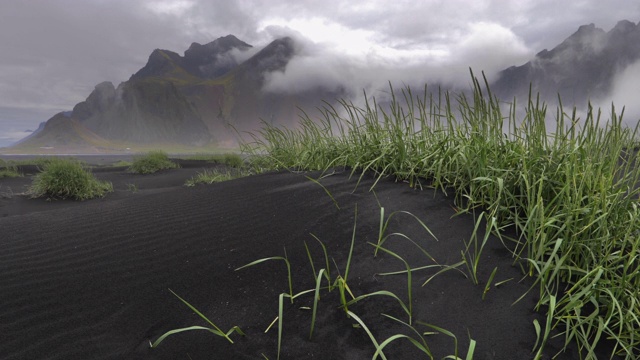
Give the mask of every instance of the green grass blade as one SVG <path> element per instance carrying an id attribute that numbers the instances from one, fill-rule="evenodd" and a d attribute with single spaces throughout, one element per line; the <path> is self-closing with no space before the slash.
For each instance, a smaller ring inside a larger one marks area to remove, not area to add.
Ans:
<path id="1" fill-rule="evenodd" d="M 377 354 L 384 360 L 386 360 L 386 357 L 382 351 L 381 352 L 380 346 L 375 338 L 364 322 L 360 319 L 357 315 L 350 311 L 347 311 L 347 314 L 352 318 L 359 324 L 362 329 L 364 329 L 367 334 L 374 345 L 376 349 L 376 354 Z M 373 359 L 374 359 L 378 358 L 375 355 Z"/>
<path id="2" fill-rule="evenodd" d="M 406 260 L 394 252 L 375 244 L 369 243 L 371 245 L 377 248 L 403 262 L 406 269 L 407 279 L 408 301 L 408 306 L 409 324 L 413 323 L 412 322 L 412 306 L 413 302 L 412 291 L 412 272 L 410 267 Z"/>
<path id="3" fill-rule="evenodd" d="M 431 360 L 433 357 L 429 350 L 423 346 L 420 342 L 409 336 L 402 334 L 396 334 L 391 336 L 385 340 L 381 343 L 376 351 L 373 356 L 373 360 L 374 359 L 381 355 L 383 349 L 392 342 L 396 340 L 402 339 L 406 339 L 410 341 L 414 346 L 426 354 Z"/>
<path id="4" fill-rule="evenodd" d="M 320 287 L 324 272 L 324 269 L 321 269 L 316 277 L 316 284 L 313 302 L 312 318 L 309 339 L 311 339 L 313 334 L 314 329 L 316 320 L 317 309 L 317 305 L 318 301 L 320 298 Z"/>
<path id="5" fill-rule="evenodd" d="M 286 256 L 286 248 L 285 251 L 285 257 L 278 256 L 259 259 L 247 264 L 237 268 L 233 271 L 236 271 L 250 267 L 254 266 L 267 261 L 278 260 L 284 261 L 287 269 L 288 278 L 289 294 L 292 304 L 294 297 L 292 285 L 292 277 L 290 264 L 288 259 Z"/>
<path id="6" fill-rule="evenodd" d="M 357 205 L 357 203 L 355 207 L 354 222 L 351 243 L 346 266 L 344 278 L 345 283 L 346 283 L 348 279 L 348 275 L 350 268 L 351 260 L 352 258 L 355 241 L 356 235 L 357 216 L 358 214 Z"/>
<path id="7" fill-rule="evenodd" d="M 470 339 L 469 347 L 467 353 L 465 360 L 473 360 L 473 356 L 475 351 L 476 343 L 476 341 L 472 339 Z"/>
<path id="8" fill-rule="evenodd" d="M 424 337 L 411 325 L 401 320 L 387 314 L 382 313 L 382 316 L 386 317 L 395 321 L 405 326 L 415 333 L 417 337 L 421 340 L 421 345 L 419 348 L 425 352 L 432 360 L 434 358 L 433 357 Z"/>
<path id="9" fill-rule="evenodd" d="M 493 281 L 498 269 L 498 267 L 495 267 L 490 276 L 485 286 L 482 297 L 482 300 L 484 300 L 486 295 L 490 289 Z"/>
<path id="10" fill-rule="evenodd" d="M 154 342 L 150 346 L 151 348 L 155 348 L 165 339 L 169 336 L 172 335 L 183 332 L 197 330 L 203 330 L 208 331 L 216 335 L 223 337 L 227 337 L 226 334 L 210 328 L 201 326 L 191 326 L 189 327 L 171 330 L 167 332 L 162 335 Z"/>
<path id="11" fill-rule="evenodd" d="M 279 295 L 278 310 L 278 336 L 277 355 L 277 359 L 280 359 L 281 349 L 282 336 L 283 322 L 283 306 L 284 296 L 286 296 L 287 295 L 282 293 Z"/>
<path id="12" fill-rule="evenodd" d="M 387 290 L 382 290 L 358 296 L 346 303 L 346 307 L 354 304 L 362 300 L 370 297 L 379 296 L 385 296 L 390 297 L 396 300 L 400 304 L 402 308 L 409 317 L 411 317 L 411 313 L 409 309 L 405 304 L 398 296 L 391 292 Z"/>
<path id="13" fill-rule="evenodd" d="M 335 206 L 339 211 L 340 209 L 340 207 L 338 203 L 329 190 L 317 180 L 314 179 L 308 176 L 305 176 L 307 179 L 320 186 L 330 198 L 333 202 Z"/>
<path id="14" fill-rule="evenodd" d="M 438 332 L 446 335 L 450 337 L 454 340 L 454 355 L 445 357 L 445 358 L 449 358 L 458 359 L 458 341 L 456 336 L 451 332 L 441 327 L 435 325 L 422 322 L 418 321 L 419 324 L 426 326 Z"/>
<path id="15" fill-rule="evenodd" d="M 212 326 L 218 333 L 222 333 L 225 338 L 230 342 L 233 343 L 233 342 L 228 336 L 224 335 L 223 331 L 197 309 L 170 289 L 169 290 L 170 292 L 199 316 Z"/>

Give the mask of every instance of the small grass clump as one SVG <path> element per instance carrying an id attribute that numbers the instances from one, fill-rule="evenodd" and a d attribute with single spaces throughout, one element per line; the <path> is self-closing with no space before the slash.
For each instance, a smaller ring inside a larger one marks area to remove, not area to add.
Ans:
<path id="1" fill-rule="evenodd" d="M 36 175 L 29 190 L 32 197 L 67 198 L 78 200 L 84 200 L 98 197 L 102 197 L 108 192 L 114 191 L 111 183 L 97 180 L 90 171 L 88 171 L 82 163 L 76 160 L 58 159 L 50 159 L 43 167 L 42 172 Z"/>
<path id="2" fill-rule="evenodd" d="M 0 167 L 0 178 L 12 178 L 24 176 L 17 170 L 17 167 L 13 166 L 7 166 L 5 167 Z M 1 163 L 0 166 L 2 166 Z"/>
<path id="3" fill-rule="evenodd" d="M 128 161 L 120 160 L 110 165 L 113 167 L 130 167 L 133 163 Z"/>
<path id="4" fill-rule="evenodd" d="M 188 157 L 189 160 L 200 160 L 224 165 L 235 168 L 240 168 L 244 166 L 244 161 L 242 157 L 238 154 L 234 153 L 227 153 L 223 154 L 199 154 L 193 155 Z"/>
<path id="5" fill-rule="evenodd" d="M 133 173 L 144 174 L 148 174 L 155 173 L 161 170 L 168 169 L 176 168 L 179 166 L 177 164 L 171 161 L 166 153 L 162 151 L 152 151 L 143 155 L 135 157 L 133 162 L 129 168 L 129 171 Z"/>
<path id="6" fill-rule="evenodd" d="M 185 186 L 192 187 L 198 184 L 211 184 L 230 180 L 246 176 L 248 176 L 250 173 L 244 170 L 240 170 L 236 171 L 228 170 L 223 171 L 216 169 L 207 169 L 202 172 L 200 172 L 195 176 L 185 182 Z"/>
<path id="7" fill-rule="evenodd" d="M 0 159 L 0 178 L 8 178 L 21 177 L 22 175 L 18 170 L 16 165 L 6 161 L 2 159 Z"/>
<path id="8" fill-rule="evenodd" d="M 228 153 L 222 155 L 222 159 L 221 163 L 224 165 L 230 166 L 235 168 L 239 168 L 243 166 L 244 165 L 244 161 L 241 156 L 237 154 Z"/>

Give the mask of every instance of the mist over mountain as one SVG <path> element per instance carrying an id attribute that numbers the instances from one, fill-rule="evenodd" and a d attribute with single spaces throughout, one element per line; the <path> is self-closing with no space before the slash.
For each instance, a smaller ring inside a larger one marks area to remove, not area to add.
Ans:
<path id="1" fill-rule="evenodd" d="M 183 57 L 172 51 L 156 49 L 152 52 L 146 65 L 130 78 L 131 80 L 165 76 L 178 69 L 198 78 L 212 79 L 223 75 L 238 65 L 239 63 L 233 51 L 245 52 L 253 47 L 232 35 L 228 35 L 204 45 L 194 42 L 185 52 Z"/>
<path id="2" fill-rule="evenodd" d="M 72 112 L 56 114 L 36 131 L 17 143 L 13 148 L 31 150 L 41 148 L 71 149 L 76 147 L 82 151 L 107 151 L 126 148 L 131 145 L 200 147 L 205 146 L 235 146 L 239 133 L 258 130 L 263 122 L 290 127 L 296 125 L 302 108 L 313 116 L 316 108 L 323 105 L 323 100 L 330 101 L 355 95 L 349 83 L 357 77 L 335 76 L 339 73 L 349 74 L 349 68 L 341 68 L 341 72 L 333 72 L 330 67 L 341 66 L 339 62 L 323 63 L 322 48 L 309 49 L 310 45 L 294 37 L 280 37 L 261 49 L 256 49 L 231 34 L 206 44 L 192 43 L 182 55 L 169 50 L 156 49 L 150 55 L 146 64 L 126 81 L 116 86 L 110 82 L 99 83 L 85 100 L 75 105 Z M 554 102 L 560 92 L 564 105 L 584 106 L 589 100 L 599 105 L 626 96 L 629 103 L 636 103 L 635 79 L 640 79 L 640 25 L 621 20 L 614 28 L 607 32 L 592 24 L 581 26 L 577 31 L 551 50 L 542 50 L 531 60 L 521 66 L 512 66 L 501 71 L 491 84 L 493 92 L 504 101 L 527 98 L 531 86 L 534 95 L 539 92 L 544 100 Z M 390 74 L 373 72 L 369 75 L 373 78 Z"/>
<path id="3" fill-rule="evenodd" d="M 588 100 L 598 104 L 608 97 L 615 91 L 618 84 L 618 75 L 636 64 L 640 64 L 640 23 L 636 25 L 630 21 L 622 20 L 607 33 L 593 24 L 584 25 L 560 44 L 550 50 L 545 49 L 538 53 L 535 58 L 523 65 L 510 67 L 501 72 L 498 79 L 494 83 L 492 89 L 502 100 L 510 101 L 514 98 L 527 99 L 530 83 L 533 94 L 540 93 L 543 100 L 554 103 L 560 93 L 563 103 L 570 105 L 585 106 Z"/>

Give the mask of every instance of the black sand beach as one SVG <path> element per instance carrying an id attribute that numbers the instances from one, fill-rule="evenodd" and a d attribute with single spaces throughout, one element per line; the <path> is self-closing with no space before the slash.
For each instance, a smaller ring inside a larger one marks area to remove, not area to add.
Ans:
<path id="1" fill-rule="evenodd" d="M 441 265 L 457 264 L 474 228 L 473 215 L 455 216 L 453 200 L 431 189 L 417 190 L 389 179 L 380 180 L 371 192 L 375 178 L 365 175 L 356 189 L 357 177 L 349 179 L 349 172 L 338 171 L 320 180 L 339 205 L 339 210 L 323 188 L 305 177 L 319 178 L 320 173 L 268 173 L 205 186 L 185 187 L 183 182 L 212 164 L 196 161 L 181 161 L 182 168 L 145 176 L 126 173 L 126 168 L 102 167 L 93 170 L 97 178 L 113 182 L 115 191 L 104 198 L 84 201 L 32 199 L 23 194 L 32 178 L 0 179 L 0 251 L 0 359 L 260 359 L 277 357 L 277 325 L 264 332 L 278 314 L 278 294 L 289 291 L 284 261 L 270 261 L 237 271 L 233 270 L 259 258 L 287 255 L 291 263 L 294 294 L 316 286 L 304 245 L 305 240 L 314 256 L 316 272 L 324 266 L 324 256 L 313 234 L 324 243 L 343 277 L 355 222 L 356 232 L 348 284 L 355 296 L 387 289 L 407 303 L 407 275 L 380 276 L 384 272 L 404 270 L 404 263 L 385 253 L 374 257 L 373 243 L 377 242 L 381 205 L 387 217 L 395 211 L 409 211 L 425 223 L 437 239 L 433 238 L 411 215 L 395 214 L 386 233 L 402 233 L 424 248 Z M 480 259 L 477 286 L 460 271 L 447 271 L 421 286 L 438 268 L 413 272 L 413 325 L 421 334 L 434 331 L 418 322 L 433 324 L 457 335 L 459 358 L 465 358 L 470 338 L 476 341 L 474 359 L 530 359 L 536 340 L 534 318 L 544 326 L 545 314 L 534 312 L 537 287 L 516 302 L 534 283 L 525 277 L 501 242 L 492 236 Z M 285 300 L 281 359 L 370 359 L 376 351 L 367 333 L 340 309 L 337 289 L 322 292 L 313 338 L 309 339 L 313 294 L 302 295 L 292 304 Z M 402 324 L 380 315 L 384 313 L 408 322 L 399 302 L 388 297 L 371 297 L 350 306 L 380 342 L 397 333 L 418 337 Z M 171 335 L 153 350 L 148 344 L 170 329 L 207 324 L 169 292 L 169 288 L 191 303 L 225 331 L 237 324 L 247 336 L 232 334 L 233 344 L 204 330 Z M 391 236 L 383 245 L 406 260 L 412 268 L 435 263 L 402 236 Z M 384 348 L 387 359 L 429 358 L 402 338 Z M 441 333 L 424 336 L 436 359 L 455 354 L 454 339 Z M 546 348 L 543 359 L 555 355 L 564 339 L 556 338 Z M 494 269 L 498 268 L 493 284 L 509 280 L 498 287 L 492 286 L 483 300 L 485 285 Z M 579 359 L 575 350 L 559 354 L 560 359 Z M 26 174 L 35 174 L 36 168 L 24 168 Z M 332 265 L 333 278 L 338 270 Z"/>

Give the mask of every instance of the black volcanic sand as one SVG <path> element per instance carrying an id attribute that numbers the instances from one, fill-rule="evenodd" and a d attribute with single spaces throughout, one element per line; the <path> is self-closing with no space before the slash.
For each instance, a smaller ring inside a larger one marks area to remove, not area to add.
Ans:
<path id="1" fill-rule="evenodd" d="M 365 175 L 356 190 L 357 179 L 342 171 L 320 180 L 339 204 L 339 210 L 324 189 L 304 176 L 319 177 L 319 173 L 300 174 L 285 172 L 258 175 L 216 184 L 185 188 L 184 181 L 211 164 L 182 161 L 183 168 L 146 176 L 130 174 L 123 168 L 96 168 L 95 176 L 113 182 L 116 191 L 103 198 L 83 202 L 36 199 L 21 195 L 31 178 L 0 179 L 0 194 L 10 187 L 14 193 L 0 198 L 0 359 L 260 359 L 277 357 L 277 325 L 265 334 L 265 330 L 278 314 L 278 295 L 288 290 L 286 270 L 283 261 L 271 261 L 237 271 L 233 270 L 258 258 L 287 255 L 292 265 L 294 293 L 313 288 L 314 280 L 303 242 L 309 243 L 317 271 L 325 264 L 320 247 L 310 234 L 322 240 L 343 274 L 355 223 L 357 219 L 355 243 L 348 284 L 355 296 L 387 289 L 407 301 L 407 276 L 383 276 L 379 273 L 404 269 L 403 263 L 389 255 L 373 256 L 373 247 L 366 243 L 377 241 L 381 204 L 388 215 L 395 211 L 409 211 L 424 221 L 439 240 L 435 240 L 412 217 L 398 213 L 390 223 L 388 233 L 401 232 L 422 246 L 441 264 L 453 264 L 461 260 L 460 252 L 473 234 L 474 216 L 454 216 L 453 201 L 434 189 L 414 190 L 406 184 L 383 179 L 370 191 L 374 178 Z M 529 359 L 536 340 L 533 319 L 544 325 L 544 315 L 533 312 L 538 288 L 514 304 L 532 285 L 531 279 L 523 279 L 520 270 L 498 239 L 492 237 L 481 257 L 478 286 L 457 271 L 445 272 L 421 287 L 436 269 L 413 272 L 414 326 L 422 333 L 431 330 L 416 321 L 437 325 L 458 335 L 459 357 L 465 357 L 470 335 L 477 343 L 474 359 Z M 375 350 L 367 334 L 339 309 L 338 291 L 322 293 L 313 339 L 309 340 L 311 294 L 304 295 L 285 305 L 281 359 L 370 359 Z M 349 307 L 362 319 L 379 342 L 398 332 L 414 336 L 405 326 L 379 315 L 383 313 L 408 321 L 398 302 L 390 298 L 376 296 Z M 170 329 L 206 324 L 169 292 L 169 288 L 190 302 L 225 331 L 237 324 L 247 335 L 231 334 L 234 344 L 205 331 L 191 331 L 168 337 L 159 347 L 151 350 L 148 343 Z M 394 235 L 384 244 L 414 267 L 435 264 L 408 241 Z M 427 358 L 406 340 L 397 340 L 384 350 L 388 359 Z M 454 340 L 442 334 L 425 337 L 437 359 L 454 353 Z M 497 266 L 495 282 L 514 279 L 491 289 L 482 300 L 484 284 Z M 559 350 L 556 338 L 543 357 L 548 358 Z M 578 358 L 574 351 L 559 358 Z M 127 184 L 136 184 L 136 193 Z M 332 277 L 338 273 L 332 264 Z"/>

